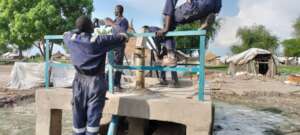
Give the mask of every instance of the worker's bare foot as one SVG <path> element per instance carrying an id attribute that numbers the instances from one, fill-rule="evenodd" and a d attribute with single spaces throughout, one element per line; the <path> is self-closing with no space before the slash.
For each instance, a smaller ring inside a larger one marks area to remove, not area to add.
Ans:
<path id="1" fill-rule="evenodd" d="M 177 61 L 176 57 L 165 56 L 162 61 L 161 66 L 166 66 L 173 67 L 177 66 Z"/>
<path id="2" fill-rule="evenodd" d="M 205 19 L 200 28 L 202 29 L 206 29 L 210 26 L 213 25 L 214 21 L 215 22 L 216 15 L 213 13 L 212 13 L 208 15 Z"/>

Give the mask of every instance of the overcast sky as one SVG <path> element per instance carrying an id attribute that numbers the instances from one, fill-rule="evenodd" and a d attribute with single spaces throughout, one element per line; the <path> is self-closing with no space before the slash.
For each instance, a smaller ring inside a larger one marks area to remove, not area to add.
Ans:
<path id="1" fill-rule="evenodd" d="M 255 24 L 261 24 L 266 26 L 271 32 L 282 40 L 291 37 L 293 32 L 292 25 L 298 16 L 300 16 L 300 0 L 223 0 L 223 8 L 219 17 L 223 18 L 222 27 L 216 39 L 210 46 L 210 50 L 221 55 L 225 55 L 230 52 L 228 48 L 238 41 L 236 37 L 236 31 L 239 27 L 244 26 L 249 26 Z M 103 2 L 102 0 L 95 0 L 94 7 L 95 5 L 95 11 L 93 15 L 100 18 L 103 18 L 108 16 L 113 17 L 113 9 L 116 4 L 120 4 L 124 5 L 125 9 L 125 15 L 129 20 L 133 19 L 134 24 L 135 28 L 139 28 L 145 24 L 150 25 L 161 26 L 161 22 L 162 16 L 161 14 L 165 0 L 111 0 Z M 185 0 L 179 0 L 179 4 Z"/>

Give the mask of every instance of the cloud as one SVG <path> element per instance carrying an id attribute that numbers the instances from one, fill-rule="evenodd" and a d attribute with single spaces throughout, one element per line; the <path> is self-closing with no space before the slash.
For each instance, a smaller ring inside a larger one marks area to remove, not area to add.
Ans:
<path id="1" fill-rule="evenodd" d="M 120 3 L 124 4 L 124 5 L 137 10 L 137 12 L 140 12 L 146 14 L 152 14 L 150 15 L 156 14 L 161 15 L 162 13 L 163 8 L 166 0 L 126 0 L 126 3 L 125 0 L 116 0 Z M 181 5 L 185 0 L 178 0 L 178 4 L 176 5 Z"/>
<path id="2" fill-rule="evenodd" d="M 239 13 L 235 16 L 230 17 L 228 16 L 223 17 L 222 26 L 219 33 L 216 38 L 214 45 L 219 46 L 228 47 L 239 41 L 236 37 L 236 32 L 239 27 L 246 26 L 250 26 L 254 24 L 263 25 L 281 40 L 292 37 L 293 30 L 292 26 L 297 17 L 300 16 L 300 10 L 299 6 L 300 4 L 300 0 L 239 0 L 239 9 L 240 9 Z"/>

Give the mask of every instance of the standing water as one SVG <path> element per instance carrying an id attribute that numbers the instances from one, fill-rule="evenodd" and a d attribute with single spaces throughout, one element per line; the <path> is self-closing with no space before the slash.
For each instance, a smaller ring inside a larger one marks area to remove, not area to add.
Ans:
<path id="1" fill-rule="evenodd" d="M 223 103 L 217 102 L 216 105 L 214 135 L 280 135 L 285 134 L 278 130 L 280 126 L 295 126 L 295 122 L 294 124 L 285 117 L 281 115 L 267 112 L 259 111 L 249 108 L 236 105 L 231 105 Z M 13 108 L 0 108 L 0 135 L 35 135 L 35 109 L 34 104 L 29 104 L 27 105 L 20 106 Z M 63 135 L 71 135 L 71 112 L 66 112 L 68 113 L 64 113 L 63 120 Z"/>

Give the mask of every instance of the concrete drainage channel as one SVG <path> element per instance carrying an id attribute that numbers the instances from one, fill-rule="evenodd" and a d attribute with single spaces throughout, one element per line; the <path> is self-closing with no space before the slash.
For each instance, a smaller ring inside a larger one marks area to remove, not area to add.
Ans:
<path id="1" fill-rule="evenodd" d="M 281 115 L 268 112 L 259 111 L 246 107 L 218 102 L 215 106 L 216 106 L 215 118 L 214 127 L 214 135 L 279 135 L 283 135 L 289 133 L 289 135 L 299 135 L 300 131 L 300 122 L 296 122 L 289 119 Z M 24 105 L 13 108 L 0 108 L 0 135 L 34 135 L 35 131 L 35 108 L 33 103 L 28 105 Z M 150 126 L 149 132 L 153 135 L 184 135 L 184 133 L 177 133 L 180 132 L 184 132 L 184 126 L 172 123 L 164 123 L 154 121 L 150 122 Z M 63 117 L 63 135 L 67 135 L 71 134 L 71 112 L 64 112 Z M 126 129 L 126 125 L 121 131 L 119 135 L 127 135 Z"/>

